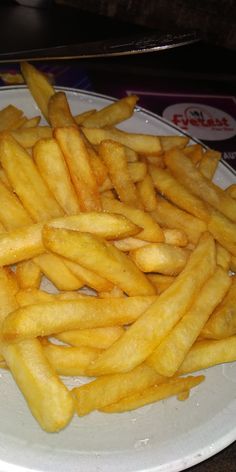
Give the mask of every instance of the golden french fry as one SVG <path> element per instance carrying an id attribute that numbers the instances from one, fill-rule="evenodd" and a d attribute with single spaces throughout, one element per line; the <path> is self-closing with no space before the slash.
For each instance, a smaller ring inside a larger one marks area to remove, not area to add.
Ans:
<path id="1" fill-rule="evenodd" d="M 157 199 L 155 189 L 150 175 L 146 174 L 143 179 L 139 182 L 137 184 L 137 188 L 139 195 L 141 201 L 144 207 L 144 209 L 148 212 L 153 211 L 156 209 L 158 202 L 157 204 Z"/>
<path id="2" fill-rule="evenodd" d="M 233 336 L 219 340 L 204 340 L 196 342 L 192 347 L 185 358 L 178 371 L 178 375 L 186 374 L 208 368 L 218 364 L 224 364 L 224 363 L 236 361 L 236 336 Z"/>
<path id="3" fill-rule="evenodd" d="M 6 341 L 19 341 L 39 336 L 48 336 L 70 330 L 78 329 L 93 328 L 112 326 L 120 326 L 132 323 L 156 300 L 156 296 L 140 296 L 136 297 L 132 297 L 108 299 L 101 299 L 94 297 L 85 297 L 77 300 L 67 301 L 61 300 L 54 302 L 50 301 L 23 307 L 10 314 L 4 322 L 3 332 L 3 336 Z"/>
<path id="4" fill-rule="evenodd" d="M 147 167 L 145 163 L 139 161 L 135 162 L 127 162 L 128 172 L 132 182 L 132 184 L 137 183 L 142 181 L 146 175 L 147 171 Z M 99 188 L 100 192 L 105 192 L 103 191 L 107 190 L 115 188 L 111 180 L 108 176 L 106 176 Z"/>
<path id="5" fill-rule="evenodd" d="M 32 147 L 41 139 L 53 138 L 52 137 L 52 130 L 50 127 L 44 126 L 37 126 L 35 127 L 20 127 L 22 128 L 16 130 L 12 130 L 10 134 L 11 134 L 16 141 L 23 147 L 27 149 Z"/>
<path id="6" fill-rule="evenodd" d="M 34 128 L 38 126 L 39 126 L 39 124 L 41 120 L 41 116 L 37 115 L 39 116 L 36 116 L 31 118 L 27 118 L 23 125 L 24 128 L 32 128 L 32 127 Z"/>
<path id="7" fill-rule="evenodd" d="M 25 398 L 32 413 L 44 430 L 48 432 L 55 432 L 60 430 L 66 426 L 72 418 L 74 411 L 74 403 L 71 394 L 56 374 L 44 355 L 42 346 L 37 339 L 23 341 L 14 345 L 9 345 L 3 342 L 2 349 L 3 356 L 17 384 Z"/>
<path id="8" fill-rule="evenodd" d="M 162 198 L 158 198 L 158 204 L 155 210 L 151 214 L 154 219 L 162 226 L 167 227 L 173 229 L 178 229 L 184 231 L 190 243 L 196 244 L 203 233 L 207 230 L 207 226 L 205 222 L 198 218 L 177 207 L 168 201 Z"/>
<path id="9" fill-rule="evenodd" d="M 49 191 L 30 156 L 11 136 L 5 136 L 0 139 L 0 161 L 10 181 L 14 191 L 19 197 L 27 211 L 36 222 L 47 220 L 52 217 L 60 216 L 63 213 L 61 208 Z"/>
<path id="10" fill-rule="evenodd" d="M 236 222 L 236 202 L 225 191 L 204 177 L 198 169 L 194 165 L 184 154 L 180 149 L 169 150 L 165 155 L 165 160 L 166 164 L 176 178 L 193 194 L 212 206 L 217 210 L 221 212 L 232 221 Z"/>
<path id="11" fill-rule="evenodd" d="M 34 224 L 8 232 L 0 234 L 0 265 L 9 265 L 14 264 L 44 253 L 45 249 L 42 240 L 42 230 L 43 224 L 39 223 L 38 224 Z"/>
<path id="12" fill-rule="evenodd" d="M 111 104 L 92 114 L 83 120 L 83 126 L 87 128 L 97 128 L 110 127 L 115 125 L 131 117 L 133 113 L 136 104 L 138 100 L 138 97 L 134 95 L 130 95 L 119 100 Z"/>
<path id="13" fill-rule="evenodd" d="M 114 285 L 110 291 L 100 291 L 98 295 L 99 295 L 99 298 L 117 298 L 124 297 L 126 296 L 124 292 L 118 287 Z"/>
<path id="14" fill-rule="evenodd" d="M 232 256 L 231 254 L 230 268 L 232 271 L 236 273 L 236 256 Z"/>
<path id="15" fill-rule="evenodd" d="M 96 109 L 92 109 L 81 113 L 74 116 L 74 119 L 77 124 L 77 125 L 81 125 L 85 119 L 86 119 L 90 116 L 96 113 L 97 110 Z"/>
<path id="16" fill-rule="evenodd" d="M 53 128 L 60 127 L 73 126 L 77 126 L 77 125 L 71 113 L 69 105 L 67 99 L 66 94 L 61 91 L 59 92 L 55 92 L 50 98 L 48 104 L 48 118 L 49 122 Z"/>
<path id="17" fill-rule="evenodd" d="M 1 328 L 3 321 L 8 314 L 9 313 L 17 309 L 17 304 L 13 288 L 12 279 L 8 269 L 3 267 L 0 267 L 0 331 L 1 333 Z"/>
<path id="18" fill-rule="evenodd" d="M 169 200 L 182 209 L 186 211 L 194 216 L 208 222 L 209 216 L 209 211 L 206 206 L 204 202 L 199 198 L 192 194 L 190 190 L 186 189 L 180 182 L 165 169 L 158 168 L 152 165 L 149 165 L 149 171 L 154 183 L 154 185 L 162 195 L 164 195 Z M 186 157 L 187 161 L 189 159 Z"/>
<path id="19" fill-rule="evenodd" d="M 189 157 L 194 164 L 198 164 L 201 160 L 203 157 L 203 149 L 201 145 L 199 144 L 195 144 L 187 146 L 183 149 L 184 154 Z"/>
<path id="20" fill-rule="evenodd" d="M 191 376 L 183 378 L 176 378 L 168 380 L 166 383 L 157 384 L 147 388 L 140 392 L 130 395 L 116 403 L 114 403 L 103 408 L 100 410 L 106 413 L 118 413 L 133 410 L 146 405 L 152 403 L 183 393 L 190 389 L 195 387 L 205 380 L 205 376 L 202 375 L 194 377 Z"/>
<path id="21" fill-rule="evenodd" d="M 116 213 L 123 215 L 131 221 L 142 229 L 137 235 L 136 233 L 136 238 L 147 241 L 152 242 L 164 242 L 164 236 L 163 232 L 158 223 L 157 224 L 150 214 L 141 209 L 132 207 L 121 202 L 115 199 L 111 199 L 107 198 L 101 196 L 102 202 L 103 210 L 107 212 Z"/>
<path id="22" fill-rule="evenodd" d="M 106 406 L 116 402 L 125 397 L 156 383 L 163 381 L 163 378 L 156 373 L 155 370 L 145 365 L 140 365 L 131 371 L 126 373 L 116 374 L 104 376 L 84 385 L 73 389 L 72 393 L 75 398 L 75 408 L 79 416 L 83 416 L 94 410 L 100 409 Z"/>
<path id="23" fill-rule="evenodd" d="M 127 218 L 125 216 L 113 213 L 97 212 L 90 212 L 82 213 L 82 212 L 77 215 L 68 216 L 52 220 L 47 223 L 49 227 L 69 229 L 82 232 L 88 232 L 106 239 L 117 239 L 130 236 L 135 235 L 140 231 L 140 228 Z"/>
<path id="24" fill-rule="evenodd" d="M 234 223 L 221 213 L 219 211 L 213 210 L 210 217 L 208 224 L 208 229 L 217 241 L 227 250 L 236 257 L 236 224 Z"/>
<path id="25" fill-rule="evenodd" d="M 132 206 L 143 207 L 139 201 L 138 193 L 130 175 L 127 161 L 124 148 L 121 144 L 114 141 L 107 140 L 102 142 L 99 147 L 99 154 L 107 166 L 109 175 L 115 190 L 121 201 Z"/>
<path id="26" fill-rule="evenodd" d="M 57 128 L 54 132 L 57 142 L 58 142 L 63 153 L 70 172 L 71 179 L 73 183 L 79 199 L 80 207 L 82 211 L 97 211 L 101 210 L 100 198 L 97 184 L 94 173 L 91 167 L 89 155 L 79 130 L 73 127 L 68 127 L 66 128 Z"/>
<path id="27" fill-rule="evenodd" d="M 32 260 L 28 260 L 17 264 L 16 271 L 16 276 L 20 289 L 36 288 L 37 289 L 40 285 L 42 274 L 40 269 L 38 265 Z"/>
<path id="28" fill-rule="evenodd" d="M 0 132 L 7 130 L 11 130 L 17 128 L 19 125 L 23 116 L 23 111 L 19 109 L 12 105 L 8 105 L 0 111 Z"/>
<path id="29" fill-rule="evenodd" d="M 5 228 L 9 231 L 32 224 L 33 221 L 14 193 L 9 189 L 0 181 L 0 199 L 1 203 L 0 208 L 0 220 Z"/>
<path id="30" fill-rule="evenodd" d="M 67 166 L 65 162 L 64 157 L 60 148 L 55 139 L 44 139 L 37 142 L 33 149 L 33 157 L 39 171 L 46 184 L 60 206 L 66 214 L 77 214 L 80 210 L 78 198 L 74 188 L 72 184 Z"/>
<path id="31" fill-rule="evenodd" d="M 103 140 L 112 140 L 122 144 L 130 148 L 136 152 L 142 154 L 146 154 L 150 155 L 155 154 L 161 154 L 162 150 L 161 142 L 159 137 L 154 135 L 142 134 L 128 133 L 115 128 L 110 129 L 92 128 L 82 128 L 83 132 L 87 138 L 92 144 L 96 145 L 100 144 Z"/>
<path id="32" fill-rule="evenodd" d="M 162 149 L 163 151 L 167 151 L 173 148 L 179 148 L 181 149 L 186 147 L 189 141 L 189 138 L 185 136 L 180 136 L 174 135 L 176 136 L 160 136 L 160 138 Z"/>
<path id="33" fill-rule="evenodd" d="M 96 179 L 97 185 L 102 186 L 107 178 L 108 174 L 108 172 L 107 168 L 102 160 L 91 144 L 87 141 L 85 137 L 84 138 L 84 139 L 86 143 L 86 147 L 89 155 L 90 163 L 91 167 Z"/>
<path id="34" fill-rule="evenodd" d="M 15 295 L 17 301 L 20 306 L 25 306 L 34 304 L 38 304 L 51 301 L 54 302 L 60 300 L 72 300 L 84 298 L 89 297 L 82 293 L 78 292 L 68 291 L 54 294 L 38 289 L 31 288 L 29 289 L 20 289 Z"/>
<path id="35" fill-rule="evenodd" d="M 217 242 L 216 243 L 216 259 L 217 265 L 221 266 L 224 270 L 229 271 L 230 269 L 231 260 L 231 256 L 229 252 L 223 246 Z"/>
<path id="36" fill-rule="evenodd" d="M 205 338 L 222 339 L 236 334 L 236 279 L 235 275 L 232 279 L 232 284 L 228 292 L 222 301 L 219 305 L 214 311 L 208 321 L 202 329 L 201 336 Z"/>
<path id="37" fill-rule="evenodd" d="M 72 273 L 61 258 L 55 254 L 48 254 L 46 253 L 35 257 L 34 260 L 35 264 L 39 267 L 41 272 L 55 285 L 58 290 L 77 290 L 84 285 L 83 281 L 81 280 Z"/>
<path id="38" fill-rule="evenodd" d="M 127 237 L 129 238 L 126 238 L 118 240 L 114 240 L 113 243 L 118 249 L 122 251 L 127 252 L 137 249 L 146 245 L 149 244 L 148 241 L 145 241 L 137 238 L 131 237 Z"/>
<path id="39" fill-rule="evenodd" d="M 148 274 L 148 277 L 151 282 L 155 287 L 157 292 L 157 294 L 159 294 L 166 290 L 173 282 L 175 279 L 175 277 L 161 274 Z"/>
<path id="40" fill-rule="evenodd" d="M 188 242 L 187 236 L 183 230 L 171 228 L 163 228 L 163 231 L 166 245 L 167 244 L 183 247 L 187 246 Z"/>
<path id="41" fill-rule="evenodd" d="M 176 275 L 182 271 L 186 264 L 190 253 L 188 250 L 175 246 L 170 245 L 165 243 L 151 243 L 130 252 L 130 256 L 137 266 L 144 272 L 157 272 L 161 274 L 168 275 Z"/>
<path id="42" fill-rule="evenodd" d="M 236 199 L 236 184 L 231 184 L 230 186 L 225 189 L 225 192 L 233 198 Z"/>
<path id="43" fill-rule="evenodd" d="M 47 343 L 47 344 L 43 346 L 43 351 L 48 361 L 58 375 L 69 376 L 81 376 L 86 375 L 87 368 L 92 361 L 97 358 L 101 351 L 102 350 L 83 346 L 79 347 L 72 347 L 57 345 L 51 343 Z"/>
<path id="44" fill-rule="evenodd" d="M 122 289 L 126 293 L 131 296 L 138 295 L 151 295 L 155 293 L 154 288 L 143 273 L 138 268 L 130 258 L 120 251 L 110 243 L 90 233 L 85 233 L 45 226 L 43 230 L 43 240 L 46 248 L 55 253 L 75 262 L 105 278 Z"/>
<path id="45" fill-rule="evenodd" d="M 82 346 L 86 346 L 91 348 L 104 349 L 108 348 L 111 345 L 123 334 L 124 330 L 121 326 L 111 326 L 113 327 L 96 328 L 75 330 L 63 332 L 56 335 L 55 337 L 59 340 L 70 345 L 78 347 Z"/>
<path id="46" fill-rule="evenodd" d="M 72 261 L 65 258 L 63 258 L 65 264 L 74 275 L 84 282 L 84 285 L 98 292 L 103 291 L 108 291 L 112 290 L 113 286 L 114 286 L 113 283 L 104 278 L 93 271 L 86 268 L 77 263 Z"/>
<path id="47" fill-rule="evenodd" d="M 206 178 L 210 180 L 212 180 L 216 171 L 219 162 L 221 157 L 221 153 L 217 151 L 211 150 L 207 150 L 203 155 L 198 168 L 202 175 Z"/>
<path id="48" fill-rule="evenodd" d="M 211 314 L 216 307 L 223 299 L 231 284 L 230 278 L 223 269 L 218 268 L 212 276 L 206 282 L 201 289 L 197 297 L 188 311 L 161 343 L 146 361 L 151 367 L 156 369 L 159 374 L 168 377 L 172 377 L 176 372 L 184 360 L 191 347 L 194 343 Z"/>
<path id="49" fill-rule="evenodd" d="M 33 97 L 40 109 L 46 119 L 48 119 L 48 103 L 52 95 L 55 93 L 53 88 L 44 74 L 37 69 L 32 65 L 26 62 L 21 62 L 21 71 L 24 78 Z"/>
<path id="50" fill-rule="evenodd" d="M 208 278 L 213 274 L 216 265 L 215 260 L 215 246 L 213 238 L 206 232 L 200 240 L 196 249 L 192 252 L 184 269 L 174 281 L 143 314 L 137 321 L 133 323 L 121 338 L 113 345 L 109 348 L 92 364 L 88 371 L 92 375 L 103 375 L 108 373 L 123 372 L 127 372 L 145 360 L 169 333 L 190 307 L 193 299 L 198 293 L 201 287 Z"/>

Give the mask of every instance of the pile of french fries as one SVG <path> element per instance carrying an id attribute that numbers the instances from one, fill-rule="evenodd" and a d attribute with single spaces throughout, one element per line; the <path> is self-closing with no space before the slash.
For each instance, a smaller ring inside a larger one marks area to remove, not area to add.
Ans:
<path id="1" fill-rule="evenodd" d="M 186 399 L 191 389 L 201 383 L 205 376 L 188 374 L 219 364 L 236 360 L 236 192 L 236 184 L 223 190 L 211 182 L 221 157 L 218 152 L 204 149 L 200 144 L 189 144 L 188 137 L 136 134 L 122 131 L 115 126 L 134 115 L 137 96 L 125 97 L 98 111 L 92 110 L 73 116 L 65 92 L 56 92 L 44 75 L 28 63 L 22 63 L 21 70 L 29 89 L 48 125 L 40 126 L 40 115 L 29 118 L 11 104 L 0 112 L 0 366 L 10 371 L 39 424 L 47 432 L 57 432 L 69 423 L 75 412 L 80 416 L 96 410 L 109 413 L 127 411 L 175 395 L 181 400 Z M 63 384 L 63 376 L 85 376 L 85 384 L 70 390 Z M 55 288 L 53 293 L 42 289 L 42 280 L 48 280 Z"/>

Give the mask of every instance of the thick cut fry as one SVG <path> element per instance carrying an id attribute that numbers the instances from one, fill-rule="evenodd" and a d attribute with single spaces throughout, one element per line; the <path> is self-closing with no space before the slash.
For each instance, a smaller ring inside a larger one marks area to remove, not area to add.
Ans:
<path id="1" fill-rule="evenodd" d="M 100 409 L 106 406 L 116 402 L 125 397 L 156 383 L 163 381 L 163 378 L 156 373 L 155 370 L 145 365 L 141 365 L 127 373 L 108 375 L 97 379 L 80 387 L 72 389 L 72 393 L 75 398 L 75 407 L 79 416 L 83 416 L 94 410 Z"/>
<path id="2" fill-rule="evenodd" d="M 199 240 L 200 236 L 207 230 L 207 226 L 205 222 L 191 215 L 185 211 L 180 209 L 166 200 L 159 198 L 158 200 L 158 204 L 154 212 L 150 213 L 156 221 L 163 226 L 173 229 L 177 228 L 184 231 L 190 243 L 196 244 Z"/>
<path id="3" fill-rule="evenodd" d="M 83 122 L 83 126 L 87 128 L 97 128 L 110 127 L 115 125 L 131 117 L 133 113 L 136 104 L 138 100 L 138 97 L 134 95 L 130 95 L 119 100 L 112 104 L 107 106 L 87 117 Z"/>
<path id="4" fill-rule="evenodd" d="M 75 262 L 105 278 L 122 289 L 126 293 L 131 296 L 138 295 L 153 295 L 155 291 L 153 287 L 146 277 L 131 260 L 131 259 L 112 245 L 112 244 L 89 233 L 85 233 L 49 227 L 44 227 L 43 234 L 43 240 L 46 247 L 53 252 Z"/>
<path id="5" fill-rule="evenodd" d="M 96 145 L 100 144 L 103 140 L 112 140 L 122 144 L 132 149 L 136 152 L 142 154 L 161 154 L 162 150 L 161 142 L 159 137 L 154 135 L 128 133 L 115 128 L 109 129 L 87 128 L 82 128 L 83 132 L 87 138 L 92 144 Z"/>
<path id="6" fill-rule="evenodd" d="M 236 361 L 236 336 L 230 336 L 232 337 L 225 338 L 221 340 L 205 340 L 197 342 L 194 344 L 185 358 L 178 371 L 179 375 L 185 374 L 204 369 L 211 367 L 218 364 L 224 364 L 224 363 Z"/>
<path id="7" fill-rule="evenodd" d="M 206 206 L 203 201 L 195 196 L 187 189 L 174 177 L 166 170 L 149 165 L 149 171 L 153 180 L 154 184 L 158 191 L 166 197 L 173 203 L 182 209 L 186 211 L 192 215 L 205 221 L 208 221 L 209 217 L 209 212 Z M 189 159 L 186 157 L 187 161 Z"/>
<path id="8" fill-rule="evenodd" d="M 40 285 L 42 274 L 40 269 L 38 265 L 32 260 L 28 260 L 17 264 L 16 271 L 16 276 L 19 286 L 20 289 L 36 288 L 37 289 Z"/>
<path id="9" fill-rule="evenodd" d="M 70 347 L 59 345 L 61 346 L 50 343 L 48 343 L 43 347 L 43 351 L 50 364 L 57 373 L 58 375 L 69 376 L 81 376 L 86 375 L 87 368 L 92 361 L 97 358 L 101 351 L 98 349 L 86 347 Z"/>
<path id="10" fill-rule="evenodd" d="M 190 389 L 195 387 L 201 383 L 205 378 L 202 374 L 201 376 L 180 378 L 171 379 L 166 383 L 158 384 L 147 388 L 142 391 L 126 397 L 118 402 L 107 406 L 100 410 L 106 413 L 119 413 L 136 409 L 144 406 L 148 404 L 157 402 L 175 395 L 177 396 L 181 393 L 183 393 Z"/>
<path id="11" fill-rule="evenodd" d="M 14 106 L 12 105 L 8 105 L 0 111 L 0 132 L 7 130 L 11 130 L 16 128 L 17 126 L 18 128 L 19 123 L 22 118 L 23 114 L 22 110 L 18 109 Z"/>
<path id="12" fill-rule="evenodd" d="M 188 242 L 187 236 L 186 235 L 183 230 L 171 228 L 163 228 L 163 231 L 166 245 L 167 244 L 183 247 L 187 246 Z"/>
<path id="13" fill-rule="evenodd" d="M 14 191 L 18 196 L 22 203 L 33 219 L 37 222 L 47 220 L 53 217 L 62 215 L 62 210 L 54 198 L 49 191 L 30 156 L 28 154 L 11 136 L 5 136 L 0 141 L 0 161 L 10 181 Z"/>
<path id="14" fill-rule="evenodd" d="M 226 249 L 236 257 L 236 224 L 231 221 L 225 216 L 221 213 L 217 211 L 212 211 L 208 224 L 208 229 L 217 241 Z"/>
<path id="15" fill-rule="evenodd" d="M 34 258 L 34 262 L 40 269 L 43 274 L 55 285 L 58 290 L 77 290 L 84 285 L 83 281 L 74 275 L 65 264 L 62 258 L 54 254 L 47 254 L 45 253 Z"/>
<path id="16" fill-rule="evenodd" d="M 108 373 L 123 372 L 127 372 L 145 360 L 169 333 L 190 307 L 193 299 L 198 293 L 201 287 L 209 277 L 213 274 L 215 267 L 215 246 L 213 238 L 207 233 L 202 236 L 198 245 L 189 258 L 188 262 L 183 270 L 175 280 L 157 299 L 136 322 L 132 324 L 122 337 L 108 349 L 92 364 L 88 371 L 92 375 L 103 375 Z"/>
<path id="17" fill-rule="evenodd" d="M 3 267 L 0 267 L 0 334 L 1 332 L 1 328 L 3 321 L 8 314 L 9 313 L 17 309 L 18 305 L 16 301 L 13 288 L 11 275 L 8 269 Z"/>
<path id="18" fill-rule="evenodd" d="M 60 430 L 66 426 L 71 419 L 74 412 L 74 403 L 71 394 L 57 376 L 44 355 L 42 347 L 38 339 L 24 341 L 14 345 L 8 345 L 3 342 L 2 350 L 4 358 L 17 384 L 25 398 L 32 413 L 44 430 L 48 432 L 55 432 Z"/>
<path id="19" fill-rule="evenodd" d="M 203 149 L 201 145 L 199 144 L 193 144 L 195 145 L 190 145 L 184 148 L 183 151 L 185 155 L 189 157 L 194 164 L 198 164 L 201 160 L 203 156 Z"/>
<path id="20" fill-rule="evenodd" d="M 163 243 L 151 243 L 130 252 L 130 256 L 137 266 L 144 272 L 157 272 L 166 275 L 176 275 L 182 271 L 186 264 L 189 256 L 189 251 L 185 249 Z"/>
<path id="21" fill-rule="evenodd" d="M 53 128 L 60 127 L 73 126 L 77 126 L 77 125 L 71 113 L 69 105 L 67 99 L 66 94 L 61 91 L 59 92 L 55 92 L 50 98 L 48 104 L 48 118 L 50 123 Z"/>
<path id="22" fill-rule="evenodd" d="M 77 347 L 84 346 L 100 349 L 107 349 L 111 345 L 123 334 L 124 330 L 122 327 L 118 326 L 113 327 L 97 328 L 85 329 L 69 331 L 62 333 L 56 335 L 56 338 L 63 342 Z"/>
<path id="23" fill-rule="evenodd" d="M 132 207 L 121 202 L 115 199 L 110 199 L 102 196 L 102 202 L 103 210 L 107 212 L 113 213 L 117 213 L 123 215 L 142 229 L 137 235 L 136 233 L 136 238 L 147 241 L 152 242 L 164 242 L 164 236 L 163 232 L 158 223 L 146 212 L 140 209 Z"/>
<path id="24" fill-rule="evenodd" d="M 38 289 L 22 289 L 17 292 L 15 296 L 17 301 L 20 306 L 25 306 L 34 304 L 38 304 L 51 301 L 54 302 L 60 300 L 74 300 L 89 297 L 83 293 L 71 291 L 62 292 L 54 294 Z"/>
<path id="25" fill-rule="evenodd" d="M 39 126 L 39 124 L 41 120 L 41 116 L 37 116 L 30 118 L 26 119 L 26 120 L 23 125 L 24 128 L 32 128 L 32 127 L 34 128 L 38 126 Z"/>
<path id="26" fill-rule="evenodd" d="M 134 322 L 156 299 L 155 295 L 146 297 L 139 296 L 134 297 L 107 299 L 99 299 L 95 297 L 85 297 L 78 300 L 66 301 L 60 300 L 60 301 L 30 305 L 23 307 L 12 313 L 8 317 L 4 322 L 5 326 L 3 330 L 4 339 L 8 341 L 18 341 L 39 336 L 47 336 L 75 329 L 94 328 L 112 326 L 120 326 Z"/>
<path id="27" fill-rule="evenodd" d="M 48 118 L 48 103 L 51 96 L 55 93 L 53 88 L 44 74 L 37 69 L 32 65 L 26 62 L 21 62 L 21 71 L 24 78 L 34 99 L 39 107 L 41 111 L 46 119 Z"/>
<path id="28" fill-rule="evenodd" d="M 38 223 L 23 227 L 7 233 L 0 234 L 0 265 L 9 265 L 18 262 L 26 260 L 43 253 L 45 250 L 42 240 L 42 230 L 43 224 Z"/>
<path id="29" fill-rule="evenodd" d="M 232 284 L 228 292 L 225 297 L 220 304 L 215 310 L 201 332 L 201 336 L 205 338 L 222 339 L 236 334 L 236 278 L 234 275 Z"/>
<path id="30" fill-rule="evenodd" d="M 73 183 L 78 196 L 80 207 L 82 211 L 97 211 L 101 210 L 100 198 L 97 184 L 95 176 L 90 163 L 89 155 L 79 130 L 73 127 L 66 128 L 57 128 L 54 133 L 57 140 L 63 153 L 70 172 L 71 179 Z"/>
<path id="31" fill-rule="evenodd" d="M 0 199 L 1 203 L 0 208 L 0 220 L 5 228 L 9 231 L 32 224 L 32 219 L 24 208 L 21 203 L 13 192 L 11 191 L 0 181 Z"/>
<path id="32" fill-rule="evenodd" d="M 88 212 L 84 213 L 80 213 L 77 215 L 68 216 L 51 220 L 48 224 L 49 227 L 69 229 L 76 231 L 88 232 L 107 239 L 117 239 L 130 236 L 137 234 L 140 230 L 140 228 L 127 218 L 125 216 L 113 213 L 97 212 Z"/>
<path id="33" fill-rule="evenodd" d="M 176 372 L 184 360 L 186 355 L 197 338 L 212 312 L 221 301 L 225 295 L 231 284 L 230 278 L 223 269 L 218 268 L 209 280 L 204 284 L 189 310 L 166 337 L 146 361 L 151 366 L 156 369 L 159 374 L 168 377 L 172 377 Z"/>
<path id="34" fill-rule="evenodd" d="M 186 147 L 189 141 L 189 138 L 185 136 L 180 136 L 174 135 L 176 136 L 160 136 L 161 145 L 163 150 L 163 151 L 167 151 L 173 148 L 179 148 L 181 149 Z"/>
<path id="35" fill-rule="evenodd" d="M 81 125 L 85 119 L 86 119 L 90 116 L 96 113 L 97 110 L 96 109 L 92 109 L 81 113 L 74 116 L 74 120 L 76 121 L 77 125 Z"/>
<path id="36" fill-rule="evenodd" d="M 132 206 L 143 207 L 139 201 L 138 193 L 134 183 L 131 178 L 128 167 L 125 151 L 122 145 L 114 141 L 107 140 L 102 142 L 99 147 L 99 154 L 107 166 L 109 175 L 115 190 L 121 201 Z"/>
<path id="37" fill-rule="evenodd" d="M 118 240 L 114 240 L 113 243 L 118 249 L 122 251 L 127 252 L 134 250 L 135 250 L 148 244 L 150 244 L 148 242 L 143 240 L 132 237 L 127 237 L 129 238 L 126 238 Z"/>
<path id="38" fill-rule="evenodd" d="M 112 290 L 113 286 L 114 286 L 112 282 L 109 281 L 103 277 L 99 275 L 92 270 L 90 270 L 84 267 L 79 264 L 64 258 L 64 263 L 76 277 L 83 281 L 85 286 L 89 287 L 98 292 L 103 291 L 108 291 Z"/>
<path id="39" fill-rule="evenodd" d="M 166 290 L 173 282 L 175 279 L 176 278 L 172 276 L 168 276 L 160 274 L 148 274 L 148 277 L 151 282 L 155 287 L 157 291 L 157 294 L 159 294 Z"/>
<path id="40" fill-rule="evenodd" d="M 147 212 L 154 211 L 156 208 L 158 203 L 157 202 L 157 198 L 153 182 L 150 175 L 146 174 L 144 178 L 139 182 L 137 184 L 137 188 L 139 195 L 141 201 L 144 207 L 144 208 Z"/>
<path id="41" fill-rule="evenodd" d="M 96 179 L 97 185 L 102 186 L 106 179 L 107 179 L 108 171 L 104 163 L 98 154 L 89 142 L 88 143 L 85 137 L 84 138 L 86 142 L 86 145 L 89 156 L 90 162 L 91 167 Z"/>
<path id="42" fill-rule="evenodd" d="M 62 153 L 55 139 L 45 139 L 37 142 L 33 149 L 33 158 L 43 179 L 60 206 L 66 214 L 77 214 L 80 210 L 78 198 L 70 178 L 69 172 Z"/>
<path id="43" fill-rule="evenodd" d="M 221 153 L 217 151 L 211 150 L 207 150 L 203 155 L 203 157 L 199 164 L 198 168 L 203 176 L 208 179 L 212 180 L 216 171 L 219 162 L 221 157 Z"/>
<path id="44" fill-rule="evenodd" d="M 40 139 L 43 139 L 52 138 L 52 130 L 50 127 L 44 126 L 38 126 L 34 127 L 23 127 L 19 129 L 11 131 L 11 134 L 18 143 L 19 144 L 26 149 L 28 148 L 32 148 Z"/>
<path id="45" fill-rule="evenodd" d="M 198 169 L 194 165 L 184 154 L 181 150 L 177 149 L 176 150 L 172 150 L 166 153 L 165 158 L 166 164 L 176 178 L 194 195 L 200 198 L 205 202 L 209 204 L 233 221 L 236 222 L 236 203 L 225 191 L 204 177 Z"/>

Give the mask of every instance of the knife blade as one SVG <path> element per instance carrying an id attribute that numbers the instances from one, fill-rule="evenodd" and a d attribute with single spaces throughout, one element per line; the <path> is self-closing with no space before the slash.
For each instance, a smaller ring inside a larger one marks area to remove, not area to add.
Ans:
<path id="1" fill-rule="evenodd" d="M 126 55 L 160 51 L 171 48 L 179 47 L 199 41 L 200 39 L 196 31 L 180 33 L 161 33 L 139 34 L 124 38 L 118 38 L 92 42 L 84 42 L 76 44 L 57 46 L 39 49 L 31 49 L 16 51 L 5 53 L 0 53 L 0 63 L 7 62 L 11 62 L 28 60 L 33 61 L 67 59 L 82 59 Z"/>

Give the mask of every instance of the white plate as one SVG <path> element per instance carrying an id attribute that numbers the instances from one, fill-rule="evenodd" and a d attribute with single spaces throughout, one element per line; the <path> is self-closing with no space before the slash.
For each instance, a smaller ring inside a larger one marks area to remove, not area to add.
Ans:
<path id="1" fill-rule="evenodd" d="M 170 472 L 183 470 L 217 453 L 236 439 L 236 428 L 235 424 L 236 410 L 235 390 L 236 386 L 236 363 L 215 367 L 206 371 L 206 381 L 194 390 L 186 402 L 179 402 L 174 398 L 151 405 L 129 413 L 111 415 L 95 412 L 83 418 L 75 417 L 69 426 L 62 432 L 55 434 L 48 434 L 42 431 L 31 415 L 19 391 L 8 373 L 0 371 L 0 472 L 30 471 L 72 472 Z M 152 113 L 142 110 L 137 110 L 132 118 L 125 123 L 122 128 L 136 132 L 163 134 L 184 134 L 180 130 Z M 28 117 L 39 113 L 29 93 L 24 87 L 7 87 L 0 90 L 0 109 L 10 103 L 22 108 Z M 78 113 L 91 108 L 100 108 L 110 103 L 112 99 L 99 95 L 65 88 L 73 113 Z M 221 164 L 215 180 L 223 187 L 235 182 L 235 176 L 225 165 Z M 80 379 L 64 380 L 70 386 L 81 383 Z"/>

